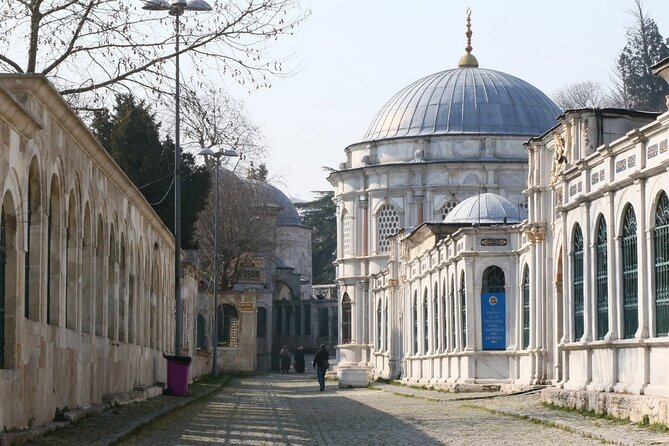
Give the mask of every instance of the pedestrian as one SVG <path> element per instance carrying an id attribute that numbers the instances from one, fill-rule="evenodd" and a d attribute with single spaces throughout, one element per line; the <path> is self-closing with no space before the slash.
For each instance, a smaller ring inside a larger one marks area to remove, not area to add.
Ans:
<path id="1" fill-rule="evenodd" d="M 284 345 L 281 350 L 279 354 L 280 360 L 280 368 L 282 373 L 289 373 L 291 361 L 291 356 L 287 346 L 288 345 Z"/>
<path id="2" fill-rule="evenodd" d="M 320 391 L 324 391 L 325 383 L 325 374 L 329 366 L 329 355 L 326 349 L 325 344 L 321 344 L 319 349 L 316 354 L 313 361 L 313 365 L 316 369 L 317 377 L 320 388 Z"/>
<path id="3" fill-rule="evenodd" d="M 305 365 L 304 350 L 302 344 L 299 344 L 295 353 L 294 358 L 294 371 L 300 374 L 304 373 L 305 369 Z"/>

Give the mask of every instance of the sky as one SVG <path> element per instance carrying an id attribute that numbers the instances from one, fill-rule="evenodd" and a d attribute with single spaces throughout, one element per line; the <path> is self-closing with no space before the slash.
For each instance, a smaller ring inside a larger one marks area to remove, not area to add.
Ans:
<path id="1" fill-rule="evenodd" d="M 571 83 L 592 80 L 608 85 L 616 57 L 625 44 L 625 28 L 633 22 L 628 10 L 635 5 L 632 0 L 470 0 L 302 0 L 302 8 L 311 10 L 311 15 L 293 36 L 283 37 L 269 51 L 269 56 L 284 58 L 292 75 L 275 79 L 270 89 L 248 92 L 233 83 L 226 85 L 231 95 L 245 102 L 248 115 L 261 129 L 270 153 L 267 162 L 272 182 L 294 200 L 313 199 L 312 191 L 332 190 L 322 166 L 336 168 L 345 160 L 344 149 L 349 145 L 360 141 L 377 112 L 397 92 L 414 81 L 436 72 L 455 68 L 466 44 L 465 29 L 467 7 L 472 9 L 473 51 L 481 67 L 501 71 L 523 79 L 550 96 L 554 91 Z M 646 11 L 657 23 L 661 34 L 669 38 L 669 0 L 643 0 Z"/>

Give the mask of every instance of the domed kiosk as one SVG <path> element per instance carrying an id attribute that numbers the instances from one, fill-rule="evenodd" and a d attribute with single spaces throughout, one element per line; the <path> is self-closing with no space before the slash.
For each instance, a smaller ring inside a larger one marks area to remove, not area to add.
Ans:
<path id="1" fill-rule="evenodd" d="M 369 325 L 368 316 L 381 311 L 371 299 L 374 276 L 393 266 L 387 261 L 394 256 L 389 239 L 401 228 L 415 227 L 427 222 L 442 222 L 457 208 L 459 214 L 473 211 L 464 200 L 480 196 L 477 203 L 492 206 L 494 201 L 506 211 L 509 203 L 517 212 L 507 216 L 507 223 L 524 218 L 527 202 L 523 193 L 528 175 L 527 154 L 524 144 L 530 137 L 541 135 L 553 126 L 561 111 L 545 94 L 527 82 L 511 75 L 479 66 L 478 61 L 471 52 L 471 29 L 468 17 L 466 53 L 461 57 L 457 67 L 426 76 L 399 90 L 376 114 L 362 140 L 345 148 L 346 160 L 328 178 L 335 190 L 338 220 L 337 276 L 341 299 L 337 374 L 343 386 L 367 386 L 369 370 L 381 370 L 384 377 L 399 374 L 402 348 L 370 348 L 379 336 Z M 401 317 L 397 307 L 392 317 Z"/>

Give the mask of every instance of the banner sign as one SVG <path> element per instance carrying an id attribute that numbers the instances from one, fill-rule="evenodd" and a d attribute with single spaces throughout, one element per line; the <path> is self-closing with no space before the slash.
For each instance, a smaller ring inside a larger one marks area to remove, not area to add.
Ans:
<path id="1" fill-rule="evenodd" d="M 485 350 L 506 350 L 506 319 L 505 296 L 504 292 L 499 293 L 482 293 L 481 298 L 481 308 L 482 348 Z"/>

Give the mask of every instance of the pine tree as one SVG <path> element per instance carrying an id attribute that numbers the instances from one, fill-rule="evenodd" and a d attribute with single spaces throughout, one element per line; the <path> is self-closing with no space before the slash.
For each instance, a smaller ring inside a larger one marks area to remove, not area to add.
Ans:
<path id="1" fill-rule="evenodd" d="M 317 196 L 314 200 L 303 203 L 297 203 L 296 206 L 301 212 L 303 223 L 307 226 L 313 228 L 312 237 L 312 265 L 313 275 L 312 280 L 314 284 L 329 284 L 334 282 L 335 278 L 335 270 L 334 263 L 336 255 L 336 208 L 332 199 L 334 194 L 331 190 L 315 192 Z"/>
<path id="2" fill-rule="evenodd" d="M 120 167 L 136 185 L 170 231 L 174 232 L 174 199 L 173 178 L 175 145 L 171 139 L 160 140 L 160 125 L 156 120 L 149 107 L 142 101 L 138 103 L 132 95 L 126 94 L 116 96 L 116 104 L 113 113 L 106 109 L 96 112 L 92 125 L 94 134 Z M 205 168 L 196 166 L 193 155 L 182 151 L 181 219 L 182 235 L 182 245 L 184 249 L 194 248 L 193 227 L 199 213 L 205 205 L 211 176 Z"/>
<path id="3" fill-rule="evenodd" d="M 616 83 L 616 94 L 618 101 L 628 108 L 651 111 L 665 111 L 665 96 L 669 90 L 666 83 L 652 74 L 650 67 L 662 59 L 669 56 L 669 49 L 658 29 L 656 22 L 645 13 L 641 0 L 635 0 L 635 8 L 630 12 L 634 19 L 634 24 L 627 29 L 627 43 L 619 55 L 615 71 Z"/>

